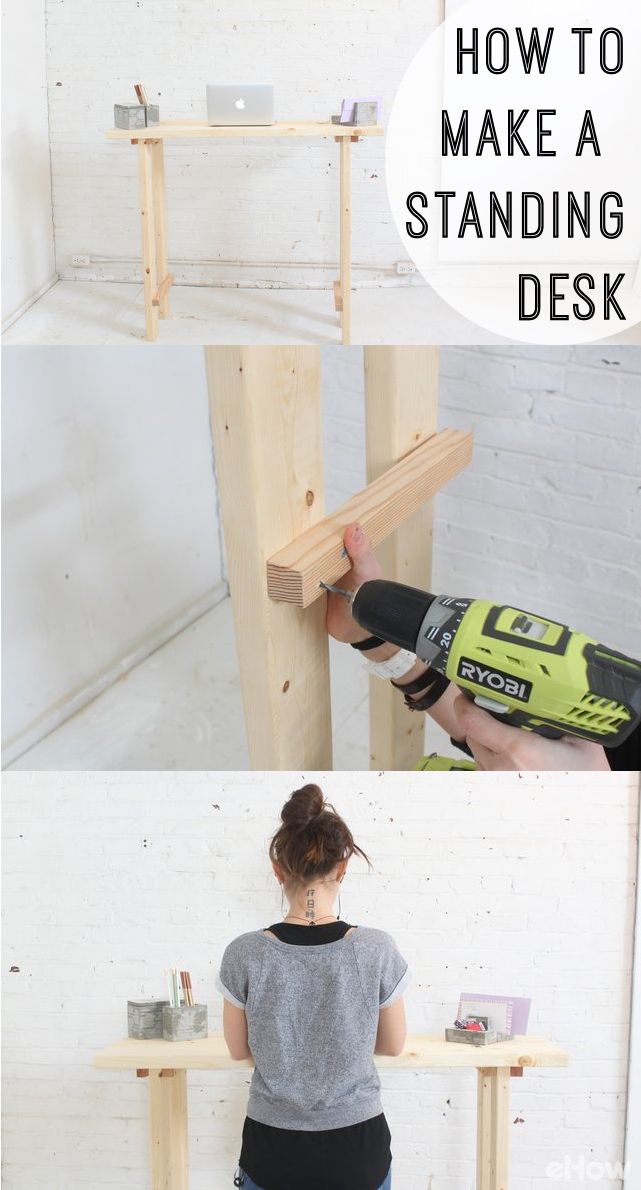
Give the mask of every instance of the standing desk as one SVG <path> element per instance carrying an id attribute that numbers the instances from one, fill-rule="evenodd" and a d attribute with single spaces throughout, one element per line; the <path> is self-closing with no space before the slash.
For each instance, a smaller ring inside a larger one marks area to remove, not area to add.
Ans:
<path id="1" fill-rule="evenodd" d="M 164 145 L 167 140 L 190 139 L 302 138 L 312 139 L 333 137 L 339 145 L 340 183 L 340 253 L 339 278 L 334 283 L 334 305 L 340 317 L 341 341 L 349 344 L 351 333 L 351 145 L 363 138 L 383 135 L 384 129 L 379 125 L 366 126 L 336 125 L 325 121 L 291 121 L 262 126 L 211 126 L 201 120 L 170 120 L 149 127 L 142 135 L 123 129 L 111 129 L 105 134 L 110 141 L 129 142 L 138 147 L 140 202 L 142 229 L 142 253 L 146 330 L 147 340 L 154 341 L 158 335 L 158 320 L 170 318 L 169 291 L 175 278 L 168 272 L 165 190 Z"/>
<path id="2" fill-rule="evenodd" d="M 548 1041 L 527 1036 L 481 1048 L 448 1042 L 437 1036 L 409 1036 L 403 1053 L 399 1057 L 375 1059 L 379 1068 L 421 1069 L 426 1068 L 464 1068 L 477 1071 L 477 1143 L 476 1190 L 509 1190 L 510 1077 L 522 1075 L 525 1068 L 568 1066 L 569 1054 Z M 100 1051 L 94 1059 L 94 1066 L 108 1070 L 130 1070 L 149 1080 L 151 1175 L 151 1190 L 189 1190 L 187 1070 L 247 1068 L 253 1066 L 251 1060 L 235 1061 L 230 1057 L 221 1034 L 214 1034 L 203 1040 L 184 1042 L 122 1040 Z"/>

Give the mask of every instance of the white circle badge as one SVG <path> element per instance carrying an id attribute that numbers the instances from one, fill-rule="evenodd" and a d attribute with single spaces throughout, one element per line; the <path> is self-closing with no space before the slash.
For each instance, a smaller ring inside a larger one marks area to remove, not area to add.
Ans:
<path id="1" fill-rule="evenodd" d="M 390 115 L 386 152 L 386 184 L 396 226 L 408 253 L 425 279 L 454 309 L 489 331 L 525 342 L 576 343 L 593 341 L 641 323 L 641 5 L 638 0 L 541 0 L 473 0 L 453 12 L 419 50 L 402 80 Z"/>

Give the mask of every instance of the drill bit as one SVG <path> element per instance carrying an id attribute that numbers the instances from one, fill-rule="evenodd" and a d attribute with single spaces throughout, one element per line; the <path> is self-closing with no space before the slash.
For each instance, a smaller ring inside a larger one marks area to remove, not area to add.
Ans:
<path id="1" fill-rule="evenodd" d="M 351 604 L 354 595 L 354 591 L 351 591 L 328 584 L 321 580 L 318 585 L 329 592 L 343 596 Z"/>

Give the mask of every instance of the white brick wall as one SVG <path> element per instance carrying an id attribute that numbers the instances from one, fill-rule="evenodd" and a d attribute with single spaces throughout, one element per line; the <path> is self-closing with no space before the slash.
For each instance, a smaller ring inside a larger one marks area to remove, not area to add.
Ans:
<path id="1" fill-rule="evenodd" d="M 274 81 L 278 118 L 328 118 L 346 94 L 381 94 L 387 115 L 400 80 L 413 55 L 437 24 L 438 0 L 329 0 L 313 5 L 296 2 L 263 5 L 260 17 L 252 0 L 189 0 L 121 0 L 106 7 L 77 0 L 47 0 L 48 79 L 54 214 L 58 267 L 63 277 L 84 275 L 70 266 L 73 253 L 102 258 L 83 274 L 128 280 L 140 252 L 136 153 L 130 146 L 107 143 L 103 134 L 113 123 L 113 104 L 133 98 L 133 83 L 144 79 L 150 99 L 159 99 L 162 117 L 204 117 L 206 82 Z M 242 279 L 242 283 L 301 280 L 316 285 L 328 278 L 306 264 L 337 262 L 338 156 L 334 141 L 175 142 L 166 148 L 168 220 L 172 266 L 178 279 Z M 374 267 L 388 266 L 403 255 L 387 204 L 383 173 L 384 139 L 370 139 L 354 147 L 354 262 Z M 271 267 L 215 268 L 219 261 L 262 262 Z M 288 272 L 278 273 L 278 263 L 287 263 Z"/>
<path id="2" fill-rule="evenodd" d="M 633 347 L 446 347 L 440 353 L 439 424 L 474 429 L 475 443 L 473 464 L 438 495 L 434 547 L 434 583 L 438 590 L 508 601 L 565 621 L 613 646 L 640 655 L 641 639 L 641 352 Z M 327 481 L 330 504 L 338 503 L 365 483 L 361 348 L 326 348 L 324 352 Z"/>
<path id="3" fill-rule="evenodd" d="M 215 1028 L 221 1019 L 213 979 L 222 950 L 232 936 L 278 917 L 279 901 L 264 849 L 282 803 L 299 776 L 283 774 L 9 774 L 5 781 L 5 1166 L 6 1190 L 143 1190 L 147 1188 L 146 1085 L 129 1074 L 93 1071 L 92 1053 L 124 1033 L 127 997 L 164 994 L 162 972 L 170 964 L 190 967 L 197 992 L 208 1000 Z M 517 775 L 432 778 L 427 798 L 424 775 L 324 774 L 319 778 L 376 864 L 371 875 L 355 863 L 343 888 L 343 916 L 391 930 L 414 970 L 408 1005 L 411 1031 L 438 1031 L 451 1019 L 461 989 L 533 994 L 532 1032 L 550 1036 L 573 1053 L 569 1070 L 528 1072 L 512 1086 L 513 1190 L 549 1190 L 546 1162 L 570 1157 L 609 1162 L 622 1159 L 637 825 L 636 796 L 629 775 Z M 394 1135 L 395 1190 L 473 1190 L 475 1090 L 466 1072 L 391 1072 L 383 1076 L 385 1103 Z M 193 1074 L 190 1079 L 192 1190 L 230 1188 L 246 1097 L 247 1072 Z M 619 1190 L 619 1181 L 594 1181 L 597 1190 Z"/>

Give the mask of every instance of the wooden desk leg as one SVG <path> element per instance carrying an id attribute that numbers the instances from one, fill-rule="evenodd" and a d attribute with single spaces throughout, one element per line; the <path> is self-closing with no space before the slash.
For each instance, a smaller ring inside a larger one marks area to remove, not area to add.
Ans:
<path id="1" fill-rule="evenodd" d="M 205 347 L 220 507 L 227 549 L 229 575 L 251 768 L 261 770 L 326 770 L 332 768 L 332 747 L 328 640 L 325 625 L 325 600 L 320 598 L 307 610 L 268 598 L 265 559 L 323 517 L 324 507 L 320 373 L 320 348 L 263 346 Z"/>
<path id="2" fill-rule="evenodd" d="M 140 140 L 138 144 L 139 162 L 140 206 L 142 226 L 142 258 L 146 327 L 147 340 L 155 341 L 158 334 L 158 307 L 154 307 L 153 300 L 158 284 L 156 261 L 156 237 L 154 211 L 153 154 L 153 146 L 150 142 Z"/>
<path id="3" fill-rule="evenodd" d="M 341 339 L 343 344 L 349 344 L 351 340 L 351 208 L 352 203 L 351 164 L 351 142 L 349 137 L 340 137 L 340 144 L 340 303 Z"/>
<path id="4" fill-rule="evenodd" d="M 162 286 L 168 276 L 167 242 L 166 237 L 165 171 L 164 162 L 164 141 L 160 139 L 152 143 L 153 198 L 155 233 L 155 251 L 157 280 L 160 288 L 159 315 L 162 320 L 170 317 L 169 288 L 162 289 Z"/>
<path id="5" fill-rule="evenodd" d="M 479 1068 L 478 1075 L 477 1122 L 477 1190 L 509 1190 L 509 1102 L 510 1072 L 509 1068 Z"/>
<path id="6" fill-rule="evenodd" d="M 172 1077 L 167 1077 L 168 1071 L 151 1070 L 149 1074 L 150 1118 L 151 1190 L 189 1190 L 187 1094 L 186 1070 L 171 1071 Z"/>

